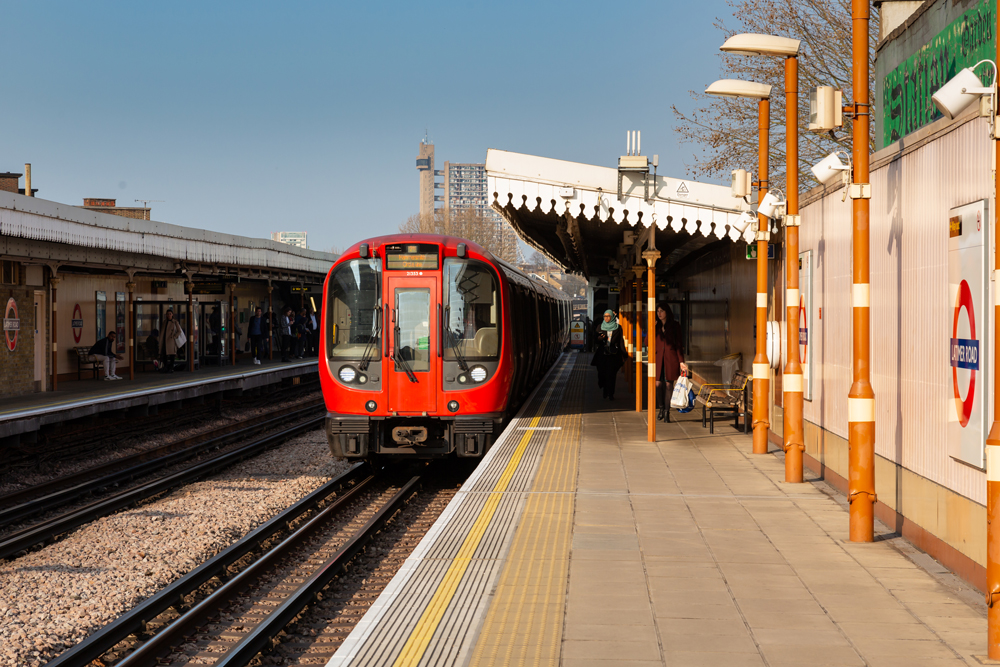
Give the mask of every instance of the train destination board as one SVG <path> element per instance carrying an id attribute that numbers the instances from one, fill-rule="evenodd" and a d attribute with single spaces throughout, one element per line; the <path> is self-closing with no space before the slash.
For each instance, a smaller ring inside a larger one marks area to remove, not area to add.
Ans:
<path id="1" fill-rule="evenodd" d="M 386 264 L 387 270 L 438 270 L 438 246 L 431 244 L 400 244 L 385 246 Z"/>

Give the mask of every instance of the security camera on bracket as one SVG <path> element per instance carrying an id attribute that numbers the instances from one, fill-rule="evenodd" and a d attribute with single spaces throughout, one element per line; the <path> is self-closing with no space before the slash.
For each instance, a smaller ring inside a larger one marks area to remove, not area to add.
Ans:
<path id="1" fill-rule="evenodd" d="M 844 151 L 838 151 L 829 155 L 811 168 L 811 170 L 818 181 L 824 185 L 829 185 L 835 181 L 839 175 L 845 188 L 843 200 L 846 200 L 851 180 L 852 171 L 851 156 Z M 844 156 L 846 163 L 841 160 L 840 156 Z"/>
<path id="2" fill-rule="evenodd" d="M 960 71 L 932 95 L 932 101 L 946 118 L 951 119 L 961 114 L 974 102 L 978 100 L 980 104 L 980 116 L 990 118 L 991 136 L 996 137 L 994 116 L 996 107 L 995 90 L 997 79 L 997 64 L 991 60 L 985 58 L 970 68 L 965 68 Z M 989 87 L 984 87 L 979 77 L 973 71 L 985 62 L 993 66 L 993 77 Z"/>

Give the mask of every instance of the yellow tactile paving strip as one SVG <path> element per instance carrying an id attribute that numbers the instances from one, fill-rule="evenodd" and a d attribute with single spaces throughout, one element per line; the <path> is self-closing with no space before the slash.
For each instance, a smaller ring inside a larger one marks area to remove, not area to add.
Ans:
<path id="1" fill-rule="evenodd" d="M 475 667 L 502 665 L 558 665 L 559 661 L 568 577 L 580 443 L 582 373 L 572 374 L 555 426 L 562 428 L 550 436 L 495 593 L 469 665 Z"/>

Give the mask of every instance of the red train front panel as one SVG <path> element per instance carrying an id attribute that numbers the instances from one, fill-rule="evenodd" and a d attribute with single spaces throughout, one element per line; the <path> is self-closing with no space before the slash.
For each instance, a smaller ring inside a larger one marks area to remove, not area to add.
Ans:
<path id="1" fill-rule="evenodd" d="M 491 256 L 474 243 L 433 235 L 401 235 L 372 239 L 351 248 L 332 268 L 325 284 L 321 349 L 326 353 L 320 376 L 328 412 L 327 431 L 333 455 L 361 458 L 379 455 L 434 456 L 481 456 L 492 443 L 508 405 L 512 377 L 503 274 Z"/>

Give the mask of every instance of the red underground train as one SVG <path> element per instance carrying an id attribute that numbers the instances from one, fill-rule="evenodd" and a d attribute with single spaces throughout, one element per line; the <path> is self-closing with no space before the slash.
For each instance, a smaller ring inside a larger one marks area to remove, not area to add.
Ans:
<path id="1" fill-rule="evenodd" d="M 327 411 L 326 429 L 333 456 L 359 458 L 393 457 L 430 458 L 455 454 L 461 457 L 481 457 L 489 448 L 505 422 L 516 410 L 569 342 L 570 298 L 543 281 L 534 280 L 471 241 L 440 235 L 403 234 L 373 238 L 352 246 L 332 267 L 325 282 L 320 344 L 324 354 L 320 375 Z"/>

